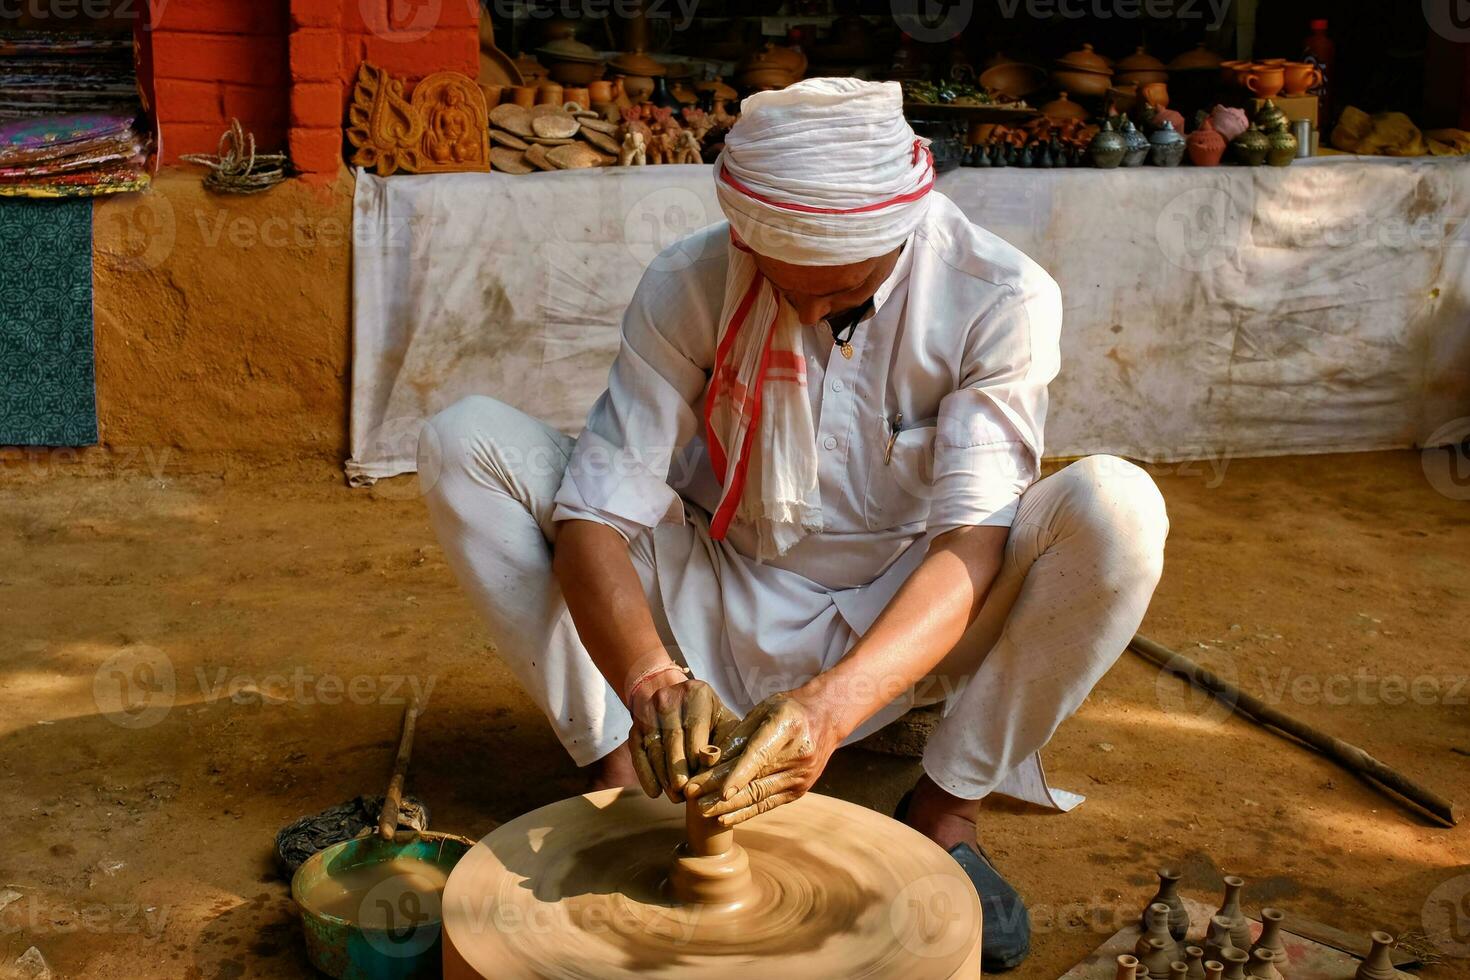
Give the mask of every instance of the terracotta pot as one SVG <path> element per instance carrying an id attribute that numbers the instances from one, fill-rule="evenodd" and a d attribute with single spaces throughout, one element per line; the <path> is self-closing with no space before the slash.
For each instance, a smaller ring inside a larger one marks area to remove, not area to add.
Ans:
<path id="1" fill-rule="evenodd" d="M 507 90 L 503 86 L 494 84 L 482 83 L 479 85 L 486 100 L 487 109 L 492 108 L 500 104 L 503 92 Z"/>
<path id="2" fill-rule="evenodd" d="M 1244 73 L 1249 71 L 1251 63 L 1243 60 L 1229 60 L 1221 62 L 1220 69 L 1222 83 L 1229 85 L 1243 85 L 1242 77 Z"/>
<path id="3" fill-rule="evenodd" d="M 563 98 L 566 103 L 576 103 L 584 109 L 590 108 L 591 101 L 589 89 L 585 87 L 568 87 L 564 89 Z"/>
<path id="4" fill-rule="evenodd" d="M 589 62 L 565 60 L 549 62 L 548 68 L 551 79 L 564 85 L 586 85 L 593 81 L 601 78 L 605 69 L 604 64 L 600 61 Z"/>
<path id="5" fill-rule="evenodd" d="M 1069 119 L 1085 119 L 1088 115 L 1087 110 L 1079 104 L 1068 99 L 1067 91 L 1061 91 L 1058 99 L 1047 103 L 1040 108 L 1042 115 L 1054 121 L 1061 121 Z"/>
<path id="6" fill-rule="evenodd" d="M 1107 73 L 1070 69 L 1053 70 L 1052 79 L 1057 88 L 1071 93 L 1089 97 L 1104 96 L 1111 86 L 1111 76 Z"/>
<path id="7" fill-rule="evenodd" d="M 1284 84 L 1284 70 L 1278 66 L 1257 65 L 1252 67 L 1244 79 L 1245 87 L 1258 98 L 1269 99 L 1279 94 Z"/>
<path id="8" fill-rule="evenodd" d="M 1289 62 L 1284 69 L 1284 94 L 1288 96 L 1300 96 L 1321 84 L 1322 78 L 1320 70 L 1312 64 L 1303 62 Z"/>
<path id="9" fill-rule="evenodd" d="M 528 109 L 535 105 L 539 89 L 536 85 L 514 86 L 511 91 L 514 104 Z"/>
<path id="10" fill-rule="evenodd" d="M 1048 72 L 1037 66 L 1010 62 L 986 69 L 980 76 L 979 81 L 982 87 L 1015 99 L 1021 99 L 1045 86 Z"/>
<path id="11" fill-rule="evenodd" d="M 548 80 L 541 83 L 538 87 L 536 99 L 536 104 L 561 106 L 564 102 L 563 96 L 564 92 L 563 86 L 556 82 Z"/>
<path id="12" fill-rule="evenodd" d="M 613 82 L 606 80 L 596 80 L 588 83 L 587 89 L 590 103 L 607 103 L 613 101 L 614 97 Z"/>
<path id="13" fill-rule="evenodd" d="M 759 90 L 784 88 L 796 80 L 786 69 L 777 67 L 761 67 L 744 70 L 740 73 L 737 79 L 741 85 L 749 89 Z"/>
<path id="14" fill-rule="evenodd" d="M 1119 72 L 1116 77 L 1119 82 L 1143 85 L 1167 82 L 1169 76 L 1166 70 L 1134 70 Z"/>
<path id="15" fill-rule="evenodd" d="M 1192 165 L 1208 167 L 1219 165 L 1227 147 L 1227 141 L 1214 127 L 1210 120 L 1206 119 L 1199 129 L 1189 135 L 1186 141 L 1187 153 Z"/>
<path id="16" fill-rule="evenodd" d="M 1081 49 L 1070 53 L 1058 59 L 1057 64 L 1062 69 L 1090 71 L 1111 74 L 1112 68 L 1106 59 L 1096 53 L 1090 43 L 1084 43 Z"/>
<path id="17" fill-rule="evenodd" d="M 1133 53 L 1121 59 L 1113 66 L 1117 72 L 1144 71 L 1163 71 L 1166 67 L 1162 61 L 1152 55 L 1148 54 L 1144 46 L 1138 46 Z"/>
<path id="18" fill-rule="evenodd" d="M 654 91 L 654 83 L 652 77 L 637 75 L 625 75 L 618 79 L 621 83 L 622 91 L 631 104 L 639 104 L 647 101 Z"/>
<path id="19" fill-rule="evenodd" d="M 1211 51 L 1201 42 L 1197 47 L 1176 57 L 1169 63 L 1168 68 L 1172 71 L 1188 71 L 1206 69 L 1217 69 L 1221 67 L 1223 61 L 1218 55 Z"/>
<path id="20" fill-rule="evenodd" d="M 1169 94 L 1167 84 L 1160 82 L 1140 85 L 1139 91 L 1145 103 L 1151 106 L 1166 109 L 1169 105 Z"/>

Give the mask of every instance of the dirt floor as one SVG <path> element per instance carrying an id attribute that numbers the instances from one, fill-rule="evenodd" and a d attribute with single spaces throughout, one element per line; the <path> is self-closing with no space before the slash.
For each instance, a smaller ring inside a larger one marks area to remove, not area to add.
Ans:
<path id="1" fill-rule="evenodd" d="M 273 833 L 293 817 L 382 786 L 404 697 L 415 687 L 428 697 L 409 782 L 433 808 L 435 826 L 476 837 L 530 808 L 580 791 L 581 779 L 493 652 L 493 642 L 453 582 L 410 479 L 353 492 L 329 468 L 261 471 L 239 461 L 205 463 L 143 453 L 100 469 L 49 456 L 5 461 L 0 489 L 0 596 L 6 639 L 0 670 L 0 794 L 11 829 L 0 857 L 0 970 L 35 946 L 58 978 L 309 977 L 286 886 L 271 867 Z M 1045 753 L 1053 780 L 1090 798 L 1069 816 L 1004 804 L 987 807 L 980 831 L 988 849 L 1029 900 L 1035 922 L 1034 955 L 1015 977 L 1056 978 L 1138 910 L 1162 861 L 1182 866 L 1189 895 L 1212 897 L 1224 872 L 1247 877 L 1249 909 L 1263 902 L 1353 931 L 1439 932 L 1452 956 L 1423 976 L 1470 976 L 1470 829 L 1437 830 L 1340 769 L 1184 693 L 1183 687 L 1127 653 Z M 1143 630 L 1289 711 L 1356 743 L 1464 804 L 1470 777 L 1470 569 L 1470 506 L 1433 491 L 1414 453 L 1178 465 L 1158 472 L 1173 518 L 1166 573 Z M 837 756 L 822 790 L 888 811 L 918 772 L 914 763 L 856 749 Z"/>

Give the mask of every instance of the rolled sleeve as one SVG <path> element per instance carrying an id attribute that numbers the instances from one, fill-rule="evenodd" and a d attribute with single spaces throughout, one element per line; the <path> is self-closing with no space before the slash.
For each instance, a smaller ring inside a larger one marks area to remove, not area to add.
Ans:
<path id="1" fill-rule="evenodd" d="M 982 392 L 968 388 L 946 397 L 941 405 L 934 450 L 934 497 L 927 526 L 931 533 L 941 533 L 962 526 L 1011 526 L 1021 494 L 1038 476 L 1038 460 L 997 407 Z"/>
<path id="2" fill-rule="evenodd" d="M 1029 261 L 1021 278 L 1004 291 L 990 309 L 982 311 L 967 335 L 960 388 L 941 400 L 934 450 L 934 495 L 928 527 L 933 534 L 964 526 L 1009 526 L 1015 517 L 1020 496 L 1039 476 L 1048 401 L 1047 386 L 1058 372 L 1062 308 L 1060 292 L 1053 278 Z"/>

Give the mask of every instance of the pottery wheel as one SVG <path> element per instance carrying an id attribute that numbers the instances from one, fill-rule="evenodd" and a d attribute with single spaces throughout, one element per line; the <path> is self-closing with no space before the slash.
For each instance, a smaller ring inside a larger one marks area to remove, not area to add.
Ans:
<path id="1" fill-rule="evenodd" d="M 886 816 L 853 804 L 812 793 L 759 817 L 718 838 L 716 853 L 692 853 L 685 806 L 648 798 L 635 788 L 577 796 L 540 808 L 496 829 L 458 862 L 442 896 L 446 980 L 551 980 L 651 977 L 704 978 L 746 976 L 751 968 L 779 969 L 782 980 L 811 977 L 923 980 L 979 976 L 981 910 L 974 889 L 954 860 L 920 834 Z"/>

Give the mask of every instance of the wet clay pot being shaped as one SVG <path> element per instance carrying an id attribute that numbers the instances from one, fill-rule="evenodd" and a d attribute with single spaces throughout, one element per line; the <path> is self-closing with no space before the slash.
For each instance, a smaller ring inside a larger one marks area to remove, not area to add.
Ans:
<path id="1" fill-rule="evenodd" d="M 1120 166 L 1127 151 L 1127 145 L 1121 133 L 1113 131 L 1111 121 L 1105 121 L 1101 130 L 1094 137 L 1089 146 L 1088 152 L 1095 166 L 1102 169 L 1112 169 Z"/>
<path id="2" fill-rule="evenodd" d="M 1393 936 L 1386 932 L 1376 931 L 1371 934 L 1372 948 L 1369 954 L 1359 966 L 1355 974 L 1355 980 L 1396 980 L 1398 974 L 1393 965 L 1390 951 L 1395 942 Z"/>
<path id="3" fill-rule="evenodd" d="M 1227 143 L 1224 137 L 1216 131 L 1211 120 L 1207 118 L 1202 125 L 1187 137 L 1187 152 L 1191 163 L 1197 166 L 1210 167 L 1219 165 L 1227 147 Z"/>
<path id="4" fill-rule="evenodd" d="M 1190 980 L 1205 980 L 1204 957 L 1203 949 L 1196 945 L 1187 945 L 1185 949 L 1185 959 L 1187 967 L 1187 975 Z"/>
<path id="5" fill-rule="evenodd" d="M 1174 940 L 1181 941 L 1185 938 L 1190 924 L 1190 918 L 1177 891 L 1182 879 L 1182 873 L 1169 868 L 1158 869 L 1159 888 L 1146 906 L 1140 921 L 1141 927 L 1147 929 L 1148 910 L 1156 903 L 1165 905 L 1168 909 L 1168 930 Z"/>
<path id="6" fill-rule="evenodd" d="M 1232 944 L 1243 951 L 1250 947 L 1251 933 L 1249 924 L 1241 908 L 1241 897 L 1245 882 L 1240 876 L 1228 875 L 1224 877 L 1224 893 L 1221 906 L 1215 914 L 1229 919 Z"/>
<path id="7" fill-rule="evenodd" d="M 1248 956 L 1243 950 L 1235 948 L 1222 951 L 1221 955 L 1223 960 L 1225 969 L 1223 974 L 1224 980 L 1246 980 L 1247 975 L 1245 971 L 1249 960 Z"/>
<path id="8" fill-rule="evenodd" d="M 1177 132 L 1169 121 L 1165 121 L 1162 127 L 1149 137 L 1150 149 L 1149 163 L 1159 167 L 1177 167 L 1183 159 L 1186 147 L 1184 138 Z"/>
<path id="9" fill-rule="evenodd" d="M 1225 960 L 1223 953 L 1227 950 L 1235 948 L 1231 935 L 1231 923 L 1228 917 L 1217 915 L 1212 917 L 1207 928 L 1207 932 L 1203 947 L 1206 960 L 1213 960 L 1224 964 Z"/>
<path id="10" fill-rule="evenodd" d="M 1268 144 L 1267 163 L 1274 167 L 1283 167 L 1291 165 L 1296 158 L 1299 142 L 1295 135 L 1283 124 L 1270 131 L 1267 135 Z"/>
<path id="11" fill-rule="evenodd" d="M 1283 980 L 1282 976 L 1275 966 L 1275 954 L 1268 949 L 1255 949 L 1249 954 L 1250 958 L 1248 969 L 1248 976 L 1262 980 Z"/>
<path id="12" fill-rule="evenodd" d="M 1217 132 L 1229 143 L 1248 129 L 1250 125 L 1250 119 L 1242 109 L 1220 105 L 1216 105 L 1210 115 L 1210 121 Z"/>
<path id="13" fill-rule="evenodd" d="M 1171 940 L 1166 940 L 1155 937 L 1147 940 L 1148 950 L 1146 955 L 1140 958 L 1141 972 L 1146 971 L 1146 976 L 1151 980 L 1169 980 L 1171 964 L 1175 961 L 1172 952 L 1173 944 Z"/>
<path id="14" fill-rule="evenodd" d="M 1115 980 L 1139 980 L 1139 970 L 1140 964 L 1137 958 L 1131 954 L 1121 954 L 1117 956 L 1116 965 Z"/>
<path id="15" fill-rule="evenodd" d="M 1164 941 L 1172 959 L 1175 948 L 1177 943 L 1170 931 L 1169 925 L 1170 909 L 1167 904 L 1160 902 L 1153 902 L 1145 910 L 1141 926 L 1142 932 L 1134 947 L 1134 953 L 1141 959 L 1146 959 L 1150 952 L 1150 942 L 1154 939 L 1160 939 Z"/>
<path id="16" fill-rule="evenodd" d="M 1125 118 L 1123 122 L 1121 132 L 1127 148 L 1121 165 L 1125 167 L 1135 167 L 1143 165 L 1149 155 L 1150 147 L 1148 139 L 1134 127 L 1133 123 Z"/>
<path id="17" fill-rule="evenodd" d="M 1232 141 L 1231 148 L 1235 158 L 1241 165 L 1256 167 L 1264 165 L 1270 146 L 1268 137 L 1253 125 L 1245 132 Z"/>
<path id="18" fill-rule="evenodd" d="M 1285 913 L 1281 909 L 1264 907 L 1259 911 L 1262 924 L 1262 931 L 1252 947 L 1251 951 L 1258 949 L 1268 949 L 1276 955 L 1273 964 L 1278 972 L 1284 975 L 1287 964 L 1286 948 L 1282 936 Z"/>

